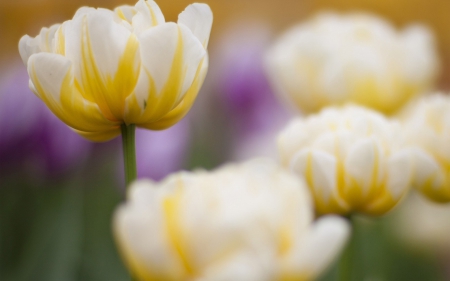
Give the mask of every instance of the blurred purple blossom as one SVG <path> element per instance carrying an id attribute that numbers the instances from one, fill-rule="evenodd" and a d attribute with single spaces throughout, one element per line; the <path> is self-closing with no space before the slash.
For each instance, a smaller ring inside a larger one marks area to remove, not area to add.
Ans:
<path id="1" fill-rule="evenodd" d="M 270 41 L 270 32 L 265 25 L 256 23 L 242 24 L 237 27 L 230 29 L 227 35 L 223 37 L 219 44 L 220 48 L 214 54 L 217 59 L 217 64 L 212 78 L 218 81 L 215 87 L 220 96 L 219 98 L 224 106 L 230 123 L 233 137 L 232 152 L 232 159 L 242 160 L 247 158 L 259 156 L 275 156 L 276 152 L 275 141 L 276 132 L 286 123 L 290 115 L 278 100 L 273 92 L 265 75 L 263 63 L 264 53 Z"/>
<path id="2" fill-rule="evenodd" d="M 86 157 L 90 150 L 91 144 L 74 132 L 49 111 L 45 104 L 28 89 L 28 75 L 25 67 L 20 62 L 9 66 L 8 73 L 4 72 L 0 79 L 0 173 L 15 171 L 36 173 L 37 177 L 54 176 L 59 175 L 67 171 Z"/>

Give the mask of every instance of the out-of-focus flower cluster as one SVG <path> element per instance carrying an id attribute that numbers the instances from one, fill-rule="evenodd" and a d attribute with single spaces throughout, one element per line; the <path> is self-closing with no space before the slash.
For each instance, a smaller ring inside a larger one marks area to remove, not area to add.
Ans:
<path id="1" fill-rule="evenodd" d="M 365 14 L 342 15 L 328 13 L 319 15 L 307 22 L 294 27 L 281 37 L 268 54 L 267 59 L 267 68 L 274 85 L 288 100 L 301 110 L 307 113 L 317 111 L 326 106 L 342 104 L 351 101 L 387 113 L 394 113 L 412 97 L 423 92 L 432 87 L 438 71 L 438 64 L 433 38 L 429 30 L 422 26 L 410 26 L 401 32 L 396 30 L 387 22 L 377 17 Z"/>

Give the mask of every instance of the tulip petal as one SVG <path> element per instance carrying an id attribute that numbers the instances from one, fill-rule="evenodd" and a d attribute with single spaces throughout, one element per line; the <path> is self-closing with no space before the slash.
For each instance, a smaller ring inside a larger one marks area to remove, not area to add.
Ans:
<path id="1" fill-rule="evenodd" d="M 380 185 L 384 175 L 383 166 L 383 154 L 377 141 L 373 138 L 366 138 L 357 142 L 349 152 L 345 161 L 345 170 L 350 179 L 346 187 L 351 188 L 345 192 L 348 192 L 356 205 L 362 203 L 363 198 L 370 197 L 371 194 L 377 190 L 379 185 Z"/>
<path id="2" fill-rule="evenodd" d="M 314 194 L 316 208 L 319 213 L 333 212 L 342 213 L 347 211 L 348 205 L 341 196 L 338 186 L 338 163 L 333 155 L 319 150 L 315 150 L 303 149 L 296 154 L 292 159 L 291 164 L 291 170 L 303 176 Z"/>
<path id="3" fill-rule="evenodd" d="M 178 20 L 178 24 L 182 24 L 188 27 L 197 38 L 201 42 L 205 49 L 207 48 L 211 30 L 213 19 L 213 15 L 210 7 L 206 4 L 195 3 L 190 5 L 179 15 Z"/>
<path id="4" fill-rule="evenodd" d="M 285 280 L 313 280 L 330 265 L 332 261 L 336 258 L 343 248 L 350 235 L 350 224 L 342 218 L 337 216 L 323 216 L 314 223 L 313 227 L 307 236 L 301 238 L 306 240 L 297 249 L 293 249 L 291 256 L 287 257 L 285 265 L 286 269 Z"/>
<path id="5" fill-rule="evenodd" d="M 74 64 L 75 84 L 85 99 L 97 103 L 104 116 L 112 121 L 123 120 L 125 99 L 130 95 L 136 84 L 139 73 L 139 45 L 135 36 L 125 27 L 114 13 L 108 10 L 97 9 L 81 15 L 64 24 L 64 41 L 65 56 L 78 64 Z"/>
<path id="6" fill-rule="evenodd" d="M 40 52 L 40 48 L 38 42 L 33 38 L 27 35 L 25 35 L 20 39 L 19 44 L 19 52 L 23 62 L 25 66 L 26 65 L 31 55 Z"/>
<path id="7" fill-rule="evenodd" d="M 149 0 L 145 1 L 144 0 L 140 0 L 135 4 L 135 9 L 136 13 L 132 20 L 133 29 L 136 34 L 140 34 L 141 33 L 152 27 L 165 23 L 165 18 L 159 7 L 153 0 Z"/>
<path id="8" fill-rule="evenodd" d="M 101 113 L 97 105 L 84 99 L 74 86 L 73 79 L 72 64 L 70 60 L 58 54 L 43 53 L 39 53 L 31 56 L 29 60 L 28 69 L 33 91 L 43 100 L 53 113 L 69 126 L 77 130 L 87 132 L 99 132 L 110 131 L 116 129 L 120 131 L 118 125 L 105 119 Z"/>
<path id="9" fill-rule="evenodd" d="M 130 104 L 137 103 L 144 113 L 140 116 L 128 110 L 130 121 L 137 124 L 150 124 L 160 119 L 172 110 L 182 101 L 192 84 L 197 73 L 202 60 L 205 56 L 206 52 L 200 44 L 186 27 L 178 25 L 174 23 L 165 23 L 148 30 L 141 35 L 140 39 L 141 45 L 141 49 L 146 51 L 141 54 L 143 67 L 135 92 L 134 100 L 129 101 Z"/>
<path id="10" fill-rule="evenodd" d="M 413 167 L 411 159 L 411 149 L 404 149 L 394 154 L 388 159 L 387 164 L 387 171 L 388 169 L 387 177 L 386 188 L 393 198 L 398 200 L 402 196 L 406 193 L 412 181 L 413 173 Z"/>
<path id="11" fill-rule="evenodd" d="M 433 200 L 440 202 L 444 202 L 450 200 L 450 187 L 445 179 L 444 171 L 441 168 L 438 162 L 431 155 L 427 153 L 423 150 L 419 148 L 415 148 L 413 156 L 414 158 L 414 179 L 413 183 L 414 187 L 421 191 L 427 196 Z"/>
<path id="12" fill-rule="evenodd" d="M 132 22 L 133 17 L 135 16 L 137 12 L 134 6 L 124 5 L 123 5 L 114 9 L 115 14 L 120 18 L 123 20 L 124 20 L 131 24 Z"/>
<path id="13" fill-rule="evenodd" d="M 128 264 L 128 266 L 137 276 L 139 280 L 181 280 L 184 272 L 177 256 L 168 239 L 169 236 L 164 223 L 164 217 L 158 204 L 147 204 L 143 199 L 142 201 L 131 195 L 127 204 L 117 209 L 114 215 L 114 230 L 119 247 L 121 252 Z M 130 192 L 134 193 L 133 189 L 142 189 L 137 192 L 145 195 L 151 202 L 157 198 L 159 192 L 149 183 L 145 182 L 137 182 L 131 187 Z M 144 243 L 138 243 L 141 241 L 147 241 Z"/>
<path id="14" fill-rule="evenodd" d="M 178 122 L 188 113 L 192 106 L 202 85 L 207 73 L 209 62 L 208 55 L 206 55 L 204 59 L 199 66 L 194 80 L 190 88 L 189 88 L 181 102 L 173 109 L 156 122 L 141 124 L 142 127 L 153 130 L 162 130 L 170 127 Z"/>
<path id="15" fill-rule="evenodd" d="M 374 195 L 372 200 L 364 205 L 361 210 L 367 214 L 374 215 L 381 215 L 386 213 L 392 209 L 400 200 L 404 194 L 408 191 L 411 185 L 413 174 L 413 165 L 411 159 L 411 149 L 404 149 L 393 154 L 387 161 L 387 176 L 386 183 L 378 188 L 377 194 Z"/>

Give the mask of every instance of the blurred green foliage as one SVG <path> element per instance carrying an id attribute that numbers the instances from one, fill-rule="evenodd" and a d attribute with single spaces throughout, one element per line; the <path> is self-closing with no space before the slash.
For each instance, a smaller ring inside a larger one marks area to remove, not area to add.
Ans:
<path id="1" fill-rule="evenodd" d="M 0 188 L 0 281 L 41 281 L 103 280 L 114 281 L 129 280 L 129 276 L 118 255 L 113 240 L 111 228 L 111 218 L 114 209 L 122 199 L 123 195 L 117 187 L 109 171 L 100 171 L 100 176 L 95 180 L 84 175 L 62 182 L 54 183 L 50 186 L 35 186 L 25 183 L 20 183 L 16 180 Z"/>
<path id="2" fill-rule="evenodd" d="M 351 274 L 347 281 L 359 281 L 363 280 L 372 281 L 440 281 L 448 280 L 444 274 L 445 270 L 439 265 L 445 262 L 429 255 L 420 255 L 411 251 L 398 243 L 398 241 L 392 236 L 392 232 L 389 228 L 392 224 L 388 223 L 391 218 L 389 214 L 388 216 L 380 218 L 370 218 L 357 216 L 352 219 L 353 229 L 352 237 L 341 257 L 345 255 L 350 255 L 351 267 Z M 337 261 L 318 281 L 327 281 L 338 280 L 343 281 L 339 266 L 341 261 Z"/>

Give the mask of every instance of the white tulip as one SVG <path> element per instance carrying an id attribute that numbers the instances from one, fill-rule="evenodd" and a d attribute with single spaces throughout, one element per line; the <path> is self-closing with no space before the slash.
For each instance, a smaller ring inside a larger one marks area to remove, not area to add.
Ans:
<path id="1" fill-rule="evenodd" d="M 408 144 L 415 147 L 415 169 L 414 186 L 429 198 L 438 202 L 450 202 L 450 96 L 439 93 L 421 98 L 420 99 L 408 107 L 403 114 L 403 119 L 405 123 L 405 128 Z"/>
<path id="2" fill-rule="evenodd" d="M 417 25 L 409 27 L 402 31 L 398 31 L 386 21 L 371 15 L 359 14 L 344 15 L 325 13 L 317 16 L 306 22 L 292 28 L 280 38 L 267 54 L 267 70 L 275 88 L 292 104 L 306 113 L 315 112 L 326 106 L 343 104 L 347 102 L 358 103 L 388 113 L 393 113 L 412 97 L 428 89 L 433 83 L 438 72 L 438 61 L 432 33 L 426 27 Z"/>
<path id="3" fill-rule="evenodd" d="M 314 196 L 317 213 L 322 214 L 330 213 L 347 214 L 354 212 L 360 212 L 371 215 L 382 215 L 394 207 L 408 190 L 412 179 L 413 164 L 411 149 L 402 148 L 402 140 L 401 127 L 398 122 L 390 121 L 377 112 L 362 107 L 352 106 L 341 108 L 327 108 L 320 112 L 305 119 L 299 118 L 293 120 L 280 134 L 278 139 L 279 151 L 283 165 L 305 178 Z"/>
<path id="4" fill-rule="evenodd" d="M 42 29 L 40 34 L 34 38 L 24 35 L 19 42 L 19 51 L 30 77 L 30 87 L 62 121 L 86 138 L 96 141 L 105 141 L 120 134 L 120 124 L 134 124 L 139 127 L 157 130 L 167 128 L 179 121 L 189 111 L 203 82 L 208 66 L 207 46 L 212 22 L 212 12 L 207 4 L 191 4 L 179 16 L 177 23 L 167 22 L 157 4 L 152 0 L 139 0 L 135 6 L 122 6 L 112 10 L 81 7 L 72 19 L 51 27 Z"/>
<path id="5" fill-rule="evenodd" d="M 341 249 L 349 234 L 349 227 L 346 221 L 338 217 L 325 217 L 313 223 L 312 203 L 308 190 L 300 179 L 284 170 L 273 162 L 266 159 L 258 159 L 237 165 L 227 165 L 213 172 L 197 171 L 192 173 L 182 172 L 171 176 L 159 183 L 144 180 L 134 183 L 129 190 L 127 202 L 117 209 L 114 218 L 114 228 L 116 239 L 128 267 L 139 280 L 238 280 L 242 281 L 287 280 L 311 280 L 324 270 Z"/>

